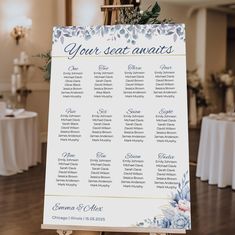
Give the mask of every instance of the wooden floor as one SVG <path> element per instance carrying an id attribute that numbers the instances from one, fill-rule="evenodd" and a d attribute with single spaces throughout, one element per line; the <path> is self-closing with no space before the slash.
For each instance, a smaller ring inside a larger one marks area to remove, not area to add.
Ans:
<path id="1" fill-rule="evenodd" d="M 45 165 L 44 163 L 38 166 L 33 167 L 28 171 L 14 176 L 6 177 L 0 177 L 0 235 L 47 235 L 56 234 L 55 231 L 41 230 L 39 225 L 42 223 L 43 205 L 44 180 L 45 170 Z M 235 192 L 230 189 L 232 188 L 219 189 L 215 186 L 209 186 L 206 182 L 202 182 L 198 179 L 195 178 L 195 167 L 191 166 L 191 184 L 192 206 L 192 231 L 188 231 L 187 234 L 192 235 L 235 235 Z M 198 145 L 198 136 L 191 136 L 194 135 L 199 135 L 199 132 L 191 133 L 190 142 L 190 159 L 196 159 L 197 149 L 194 147 Z M 45 150 L 43 154 L 45 157 Z"/>

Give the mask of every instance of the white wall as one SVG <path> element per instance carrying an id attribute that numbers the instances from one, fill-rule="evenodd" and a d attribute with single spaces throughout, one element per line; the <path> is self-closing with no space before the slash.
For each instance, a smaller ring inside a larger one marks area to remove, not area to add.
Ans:
<path id="1" fill-rule="evenodd" d="M 203 8 L 201 9 L 199 9 L 196 14 L 196 52 L 195 54 L 196 58 L 196 62 L 199 76 L 204 82 L 206 78 L 206 53 L 207 33 L 207 9 Z"/>
<path id="2" fill-rule="evenodd" d="M 200 77 L 205 81 L 210 80 L 211 73 L 219 72 L 226 68 L 226 62 L 227 40 L 227 15 L 224 13 L 212 10 L 204 9 L 199 9 L 197 12 L 197 16 L 196 39 L 196 62 L 198 66 L 199 72 Z"/>
<path id="3" fill-rule="evenodd" d="M 66 13 L 65 15 L 66 9 L 65 4 L 65 0 L 58 0 L 56 1 L 57 7 L 56 11 L 57 17 L 57 25 L 64 26 L 66 21 Z"/>
<path id="4" fill-rule="evenodd" d="M 211 73 L 217 72 L 226 69 L 226 62 L 227 40 L 227 15 L 224 13 L 219 12 L 211 10 L 207 10 L 207 28 L 206 49 L 206 75 L 207 79 L 209 78 Z"/>
<path id="5" fill-rule="evenodd" d="M 206 80 L 210 81 L 211 74 L 216 72 L 220 72 L 226 68 L 227 39 L 227 15 L 220 12 L 209 10 L 207 12 L 207 27 L 206 50 L 206 67 L 205 65 L 206 73 Z M 213 112 L 221 112 L 224 106 L 223 101 L 223 95 L 219 90 L 212 88 L 209 82 L 208 87 L 208 94 L 211 99 L 213 108 Z"/>
<path id="6" fill-rule="evenodd" d="M 72 16 L 73 25 L 83 26 L 92 25 L 100 25 L 104 24 L 103 15 L 103 14 L 101 11 L 101 5 L 103 5 L 104 1 L 102 0 L 73 0 L 72 5 L 73 5 L 73 9 L 72 13 L 73 17 Z"/>

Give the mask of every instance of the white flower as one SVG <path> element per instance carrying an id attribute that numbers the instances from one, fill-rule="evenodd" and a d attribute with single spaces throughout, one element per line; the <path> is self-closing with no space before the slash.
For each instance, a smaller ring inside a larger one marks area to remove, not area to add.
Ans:
<path id="1" fill-rule="evenodd" d="M 229 86 L 233 85 L 235 78 L 230 70 L 229 72 L 228 70 L 228 73 L 221 73 L 219 76 L 220 81 L 223 83 L 224 83 L 225 86 Z"/>
<path id="2" fill-rule="evenodd" d="M 188 82 L 188 85 L 194 88 L 196 88 L 200 86 L 201 82 L 201 80 L 196 72 L 190 72 L 188 75 L 188 80 L 187 78 Z"/>

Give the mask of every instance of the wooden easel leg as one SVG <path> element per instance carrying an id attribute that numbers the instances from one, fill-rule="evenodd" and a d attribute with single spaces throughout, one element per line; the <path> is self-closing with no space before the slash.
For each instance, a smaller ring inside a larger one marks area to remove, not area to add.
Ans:
<path id="1" fill-rule="evenodd" d="M 168 235 L 165 233 L 160 233 L 162 234 L 158 233 L 151 233 L 148 235 Z"/>
<path id="2" fill-rule="evenodd" d="M 104 25 L 108 25 L 108 16 L 109 18 L 108 14 L 108 12 L 107 8 L 104 12 Z"/>
<path id="3" fill-rule="evenodd" d="M 57 233 L 60 235 L 68 235 L 72 234 L 73 231 L 69 230 L 57 230 Z"/>
<path id="4" fill-rule="evenodd" d="M 100 235 L 101 233 L 102 232 L 88 231 L 74 231 L 74 234 L 72 235 Z"/>

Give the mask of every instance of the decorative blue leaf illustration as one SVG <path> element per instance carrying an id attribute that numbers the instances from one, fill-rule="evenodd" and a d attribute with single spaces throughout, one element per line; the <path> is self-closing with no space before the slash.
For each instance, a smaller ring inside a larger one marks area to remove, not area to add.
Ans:
<path id="1" fill-rule="evenodd" d="M 176 31 L 179 36 L 181 36 L 183 33 L 181 28 L 179 27 L 177 27 Z"/>
<path id="2" fill-rule="evenodd" d="M 54 34 L 54 35 L 55 38 L 59 38 L 61 35 L 61 31 L 60 30 L 56 30 Z"/>
<path id="3" fill-rule="evenodd" d="M 133 39 L 138 39 L 138 35 L 136 34 L 134 34 L 133 37 Z"/>
<path id="4" fill-rule="evenodd" d="M 65 43 L 64 42 L 64 37 L 62 35 L 60 38 L 61 44 Z"/>
<path id="5" fill-rule="evenodd" d="M 174 34 L 173 37 L 174 42 L 176 42 L 177 38 L 177 34 Z"/>
<path id="6" fill-rule="evenodd" d="M 125 29 L 121 29 L 120 32 L 120 34 L 125 34 Z"/>
<path id="7" fill-rule="evenodd" d="M 170 31 L 166 34 L 169 35 L 175 34 L 174 33 L 174 31 Z"/>
<path id="8" fill-rule="evenodd" d="M 93 36 L 97 35 L 101 35 L 103 37 L 107 35 L 107 40 L 114 40 L 122 37 L 126 38 L 127 43 L 134 43 L 140 34 L 144 35 L 146 38 L 150 39 L 154 36 L 163 35 L 169 36 L 173 35 L 173 41 L 180 40 L 185 40 L 184 31 L 184 26 L 179 24 L 159 24 L 157 25 L 128 25 L 130 26 L 125 25 L 105 26 L 83 27 L 72 26 L 70 27 L 59 27 L 54 29 L 53 36 L 53 43 L 57 42 L 58 40 L 62 43 L 64 43 L 64 37 L 68 38 L 75 36 L 83 38 L 86 40 L 90 40 Z"/>
<path id="9" fill-rule="evenodd" d="M 144 222 L 138 222 L 136 225 L 140 227 L 149 227 L 160 228 L 181 229 L 189 229 L 191 228 L 190 207 L 190 192 L 189 187 L 188 172 L 187 172 L 183 175 L 181 183 L 179 183 L 176 192 L 173 192 L 171 201 L 169 202 L 169 206 L 162 209 L 162 215 L 160 215 L 151 219 L 151 218 L 144 219 Z"/>

